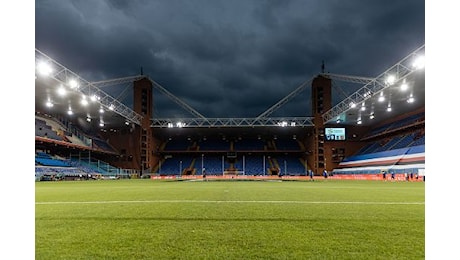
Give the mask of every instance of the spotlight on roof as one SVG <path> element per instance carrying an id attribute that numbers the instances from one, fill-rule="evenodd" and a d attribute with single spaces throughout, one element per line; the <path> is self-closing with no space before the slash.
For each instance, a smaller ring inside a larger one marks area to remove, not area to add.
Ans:
<path id="1" fill-rule="evenodd" d="M 114 109 L 114 105 L 112 103 L 109 107 L 109 110 L 113 111 Z"/>
<path id="2" fill-rule="evenodd" d="M 384 98 L 383 92 L 381 92 L 378 98 L 378 101 L 381 102 L 385 101 L 385 96 Z"/>
<path id="3" fill-rule="evenodd" d="M 173 123 L 168 123 L 167 126 L 169 128 L 173 128 L 174 124 L 173 126 Z"/>
<path id="4" fill-rule="evenodd" d="M 420 69 L 424 68 L 425 64 L 425 57 L 423 56 L 418 56 L 415 60 L 413 64 L 413 67 L 416 69 Z"/>
<path id="5" fill-rule="evenodd" d="M 89 117 L 87 117 L 86 120 L 87 122 L 91 122 L 91 118 Z"/>
<path id="6" fill-rule="evenodd" d="M 46 107 L 49 107 L 50 108 L 54 106 L 54 105 L 49 99 L 46 103 Z"/>
<path id="7" fill-rule="evenodd" d="M 61 96 L 65 96 L 67 92 L 65 88 L 63 87 L 65 86 L 60 85 L 58 89 L 57 88 L 57 93 Z"/>
<path id="8" fill-rule="evenodd" d="M 370 119 L 374 119 L 375 117 L 373 112 L 369 117 Z"/>
<path id="9" fill-rule="evenodd" d="M 415 101 L 413 95 L 411 94 L 409 98 L 407 100 L 408 103 L 413 103 Z"/>
<path id="10" fill-rule="evenodd" d="M 102 120 L 99 124 L 100 127 L 104 127 L 104 125 L 105 125 L 103 121 Z"/>
<path id="11" fill-rule="evenodd" d="M 365 111 L 366 110 L 365 103 L 363 102 L 361 107 L 361 111 Z"/>
<path id="12" fill-rule="evenodd" d="M 278 126 L 285 127 L 288 125 L 288 122 L 284 121 L 280 122 L 278 122 Z"/>
<path id="13" fill-rule="evenodd" d="M 351 102 L 350 105 L 351 108 L 355 108 L 356 106 L 357 105 L 353 102 Z"/>
<path id="14" fill-rule="evenodd" d="M 68 115 L 73 115 L 73 112 L 70 107 L 68 111 L 67 110 Z"/>
<path id="15" fill-rule="evenodd" d="M 51 74 L 52 70 L 52 67 L 46 62 L 40 62 L 37 67 L 38 73 L 43 76 L 47 76 Z"/>
<path id="16" fill-rule="evenodd" d="M 101 107 L 100 106 L 99 113 L 103 114 L 101 113 L 104 113 L 104 109 Z"/>
<path id="17" fill-rule="evenodd" d="M 127 120 L 125 123 L 125 125 L 129 125 L 130 124 Z"/>
<path id="18" fill-rule="evenodd" d="M 362 124 L 362 120 L 360 119 L 358 119 L 357 122 L 358 125 Z"/>
<path id="19" fill-rule="evenodd" d="M 99 100 L 99 97 L 97 95 L 93 95 L 90 97 L 91 101 L 95 102 L 95 101 Z"/>
<path id="20" fill-rule="evenodd" d="M 386 110 L 388 111 L 386 112 L 391 112 L 392 110 L 392 108 L 390 104 L 389 104 Z"/>
<path id="21" fill-rule="evenodd" d="M 72 79 L 68 81 L 69 86 L 73 89 L 78 88 L 78 82 L 74 79 Z"/>
<path id="22" fill-rule="evenodd" d="M 338 124 L 342 121 L 339 119 L 337 119 L 336 122 Z"/>
<path id="23" fill-rule="evenodd" d="M 393 75 L 388 75 L 387 80 L 386 78 L 386 82 L 388 85 L 392 85 L 396 80 L 396 77 Z"/>
<path id="24" fill-rule="evenodd" d="M 82 104 L 80 105 L 87 106 L 88 104 L 88 102 L 85 96 L 83 96 L 80 103 Z"/>
<path id="25" fill-rule="evenodd" d="M 409 88 L 408 87 L 407 83 L 403 82 L 405 83 L 402 83 L 400 87 L 401 91 L 405 91 Z"/>

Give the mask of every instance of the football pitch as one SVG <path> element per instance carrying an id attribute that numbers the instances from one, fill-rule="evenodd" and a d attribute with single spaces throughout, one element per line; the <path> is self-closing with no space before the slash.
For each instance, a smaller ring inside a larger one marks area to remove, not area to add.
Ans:
<path id="1" fill-rule="evenodd" d="M 43 182 L 35 183 L 35 259 L 425 259 L 425 182 L 401 182 L 322 180 L 313 181 L 189 181 L 129 180 Z"/>

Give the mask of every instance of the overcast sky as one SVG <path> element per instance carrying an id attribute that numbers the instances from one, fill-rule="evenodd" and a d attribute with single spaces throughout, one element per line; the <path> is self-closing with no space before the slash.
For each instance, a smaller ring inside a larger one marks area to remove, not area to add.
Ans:
<path id="1" fill-rule="evenodd" d="M 375 77 L 425 43 L 425 3 L 421 0 L 390 1 L 384 0 L 239 0 L 235 1 L 215 0 L 187 0 L 141 1 L 107 0 L 89 1 L 35 0 L 35 47 L 88 81 L 96 81 L 139 75 L 141 66 L 144 73 L 206 117 L 256 117 L 295 89 L 321 72 L 321 64 L 324 59 L 326 72 L 360 76 Z M 278 110 L 274 115 L 285 116 L 311 116 L 309 89 Z M 193 116 L 156 91 L 154 116 L 165 117 Z M 119 95 L 126 86 L 114 86 L 103 89 L 115 97 Z M 128 95 L 121 101 L 130 107 L 133 96 Z M 351 94 L 352 88 L 339 85 L 347 94 Z M 336 91 L 335 96 L 344 97 Z"/>

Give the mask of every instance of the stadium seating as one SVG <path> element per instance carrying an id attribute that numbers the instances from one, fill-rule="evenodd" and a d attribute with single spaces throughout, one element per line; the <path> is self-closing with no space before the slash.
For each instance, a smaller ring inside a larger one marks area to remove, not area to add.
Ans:
<path id="1" fill-rule="evenodd" d="M 176 155 L 171 157 L 167 157 L 163 163 L 161 164 L 161 168 L 159 168 L 159 173 L 162 175 L 180 175 L 183 170 L 190 167 L 194 158 L 190 155 Z M 180 169 L 181 167 L 182 165 L 182 169 Z"/>

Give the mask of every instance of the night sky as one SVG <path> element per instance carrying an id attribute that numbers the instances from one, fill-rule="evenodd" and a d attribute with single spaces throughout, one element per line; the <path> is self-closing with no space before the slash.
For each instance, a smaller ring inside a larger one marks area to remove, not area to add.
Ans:
<path id="1" fill-rule="evenodd" d="M 390 1 L 382 0 L 312 0 L 274 1 L 252 0 L 224 1 L 220 0 L 116 1 L 81 1 L 37 0 L 35 4 L 35 47 L 88 81 L 98 81 L 139 75 L 142 67 L 144 73 L 206 117 L 257 117 L 304 82 L 321 73 L 321 64 L 324 59 L 326 72 L 358 76 L 375 77 L 425 43 L 425 2 L 418 0 Z M 300 95 L 284 106 L 274 115 L 285 116 L 311 116 L 310 89 Z M 189 113 L 157 91 L 154 100 L 154 117 L 192 117 Z M 127 86 L 114 86 L 103 89 L 116 98 Z M 352 86 L 339 86 L 347 95 L 358 89 Z M 128 95 L 121 101 L 131 107 L 132 96 Z M 335 100 L 344 98 L 344 93 L 336 92 Z"/>

